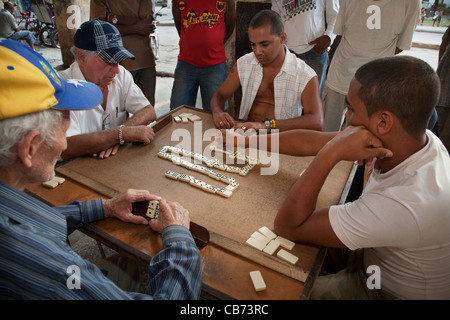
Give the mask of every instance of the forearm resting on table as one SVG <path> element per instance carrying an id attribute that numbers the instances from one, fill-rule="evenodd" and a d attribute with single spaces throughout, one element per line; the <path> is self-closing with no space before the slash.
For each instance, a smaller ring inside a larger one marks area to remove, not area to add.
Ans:
<path id="1" fill-rule="evenodd" d="M 323 126 L 323 122 L 319 115 L 311 114 L 305 114 L 300 117 L 296 118 L 281 120 L 275 120 L 276 128 L 281 132 L 291 130 L 295 130 L 300 128 L 310 130 L 322 131 Z"/>
<path id="2" fill-rule="evenodd" d="M 278 133 L 263 135 L 257 135 L 245 137 L 245 147 L 252 147 L 256 146 L 259 149 L 266 150 L 270 152 L 272 151 L 272 146 L 276 146 L 278 143 L 278 153 L 295 156 L 313 156 L 317 154 L 325 144 L 333 138 L 338 133 L 334 132 L 323 132 L 312 130 L 297 129 Z M 235 138 L 235 145 L 237 145 L 239 138 Z"/>
<path id="3" fill-rule="evenodd" d="M 67 160 L 74 157 L 92 154 L 108 149 L 120 143 L 119 140 L 119 129 L 117 128 L 108 130 L 94 133 L 87 134 L 83 134 L 67 137 L 67 149 L 63 152 L 61 156 L 63 160 Z"/>
<path id="4" fill-rule="evenodd" d="M 156 114 L 153 107 L 154 106 L 148 105 L 126 120 L 123 124 L 124 125 L 128 126 L 147 125 L 156 120 Z"/>

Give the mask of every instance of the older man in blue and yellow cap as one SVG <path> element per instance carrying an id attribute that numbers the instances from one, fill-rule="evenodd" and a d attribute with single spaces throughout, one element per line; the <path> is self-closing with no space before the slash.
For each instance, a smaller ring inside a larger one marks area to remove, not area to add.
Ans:
<path id="1" fill-rule="evenodd" d="M 178 204 L 171 203 L 144 190 L 129 190 L 111 199 L 77 202 L 61 207 L 51 207 L 23 192 L 28 185 L 53 179 L 55 163 L 67 146 L 65 134 L 70 122 L 69 112 L 77 112 L 97 106 L 102 100 L 101 90 L 94 84 L 85 81 L 61 79 L 42 56 L 23 44 L 12 40 L 0 40 L 0 299 L 154 299 L 198 299 L 201 288 L 201 256 L 189 230 L 189 212 Z M 101 270 L 75 253 L 66 242 L 67 236 L 81 225 L 107 217 L 114 217 L 126 222 L 149 225 L 153 230 L 162 234 L 163 249 L 152 259 L 149 269 L 149 281 L 146 293 L 124 291 L 106 277 Z M 148 222 L 144 217 L 131 214 L 132 202 L 159 200 L 159 217 Z"/>

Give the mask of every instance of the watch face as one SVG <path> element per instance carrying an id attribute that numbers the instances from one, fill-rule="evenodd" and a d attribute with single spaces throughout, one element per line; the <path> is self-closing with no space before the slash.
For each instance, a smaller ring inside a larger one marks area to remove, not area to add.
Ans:
<path id="1" fill-rule="evenodd" d="M 118 20 L 117 17 L 113 17 L 112 22 L 113 24 L 117 24 Z"/>

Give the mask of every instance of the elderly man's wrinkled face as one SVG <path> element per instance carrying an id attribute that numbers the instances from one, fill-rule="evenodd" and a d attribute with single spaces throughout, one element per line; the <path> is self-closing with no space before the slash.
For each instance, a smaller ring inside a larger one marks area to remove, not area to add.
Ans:
<path id="1" fill-rule="evenodd" d="M 61 126 L 58 126 L 56 130 L 55 135 L 49 143 L 43 142 L 39 144 L 33 160 L 33 165 L 31 169 L 31 173 L 35 182 L 43 182 L 51 180 L 55 175 L 54 169 L 57 161 L 60 157 L 62 152 L 67 148 L 66 132 L 70 123 L 70 119 L 69 112 L 64 112 L 64 118 Z"/>
<path id="2" fill-rule="evenodd" d="M 79 59 L 80 67 L 86 80 L 94 83 L 101 87 L 107 86 L 112 82 L 115 77 L 119 72 L 119 64 L 111 64 L 107 62 L 102 58 L 96 54 L 91 58 L 89 59 L 86 57 Z"/>

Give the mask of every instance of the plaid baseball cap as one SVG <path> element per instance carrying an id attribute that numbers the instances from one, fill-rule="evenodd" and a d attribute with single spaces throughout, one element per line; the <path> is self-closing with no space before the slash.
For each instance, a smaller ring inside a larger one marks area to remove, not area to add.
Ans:
<path id="1" fill-rule="evenodd" d="M 136 57 L 123 47 L 122 39 L 119 31 L 115 26 L 107 22 L 96 19 L 94 20 L 84 22 L 76 32 L 74 36 L 74 44 L 76 48 L 87 50 L 94 51 L 107 62 L 113 64 L 120 63 L 129 58 L 134 60 Z"/>
<path id="2" fill-rule="evenodd" d="M 102 102 L 103 97 L 101 92 L 97 85 L 89 82 L 78 80 L 65 80 L 60 78 L 56 72 L 44 58 L 40 54 L 18 41 L 4 39 L 0 39 L 0 120 L 52 108 L 62 110 L 82 110 L 92 108 L 98 105 Z"/>

